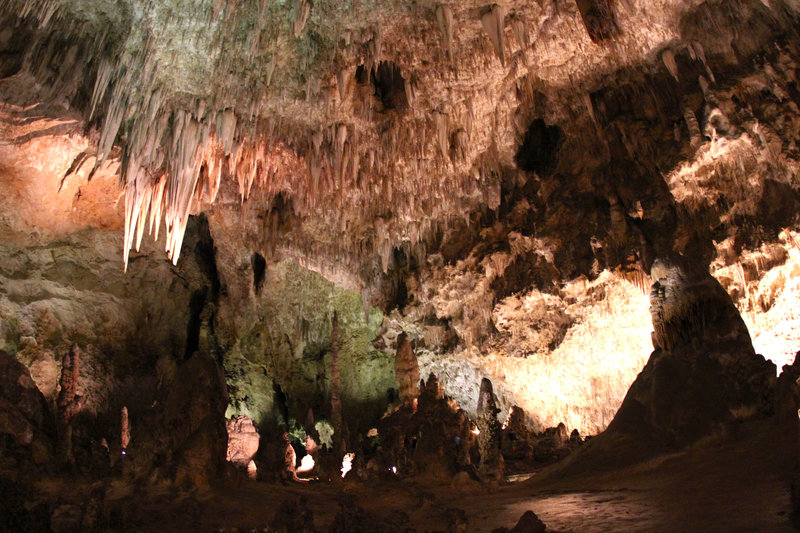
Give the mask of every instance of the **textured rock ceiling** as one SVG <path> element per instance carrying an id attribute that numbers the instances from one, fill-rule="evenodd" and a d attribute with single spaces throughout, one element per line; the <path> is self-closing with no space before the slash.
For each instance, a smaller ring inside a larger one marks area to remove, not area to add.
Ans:
<path id="1" fill-rule="evenodd" d="M 609 161 L 602 130 L 596 132 L 598 89 L 624 85 L 628 76 L 668 70 L 676 77 L 671 93 L 696 84 L 696 71 L 715 79 L 706 57 L 734 65 L 760 47 L 765 16 L 781 23 L 786 3 L 673 1 L 635 2 L 601 0 L 486 3 L 356 2 L 68 2 L 46 1 L 4 1 L 6 46 L 19 51 L 39 82 L 50 87 L 41 98 L 80 110 L 88 128 L 97 128 L 99 140 L 80 155 L 72 169 L 88 171 L 110 158 L 121 157 L 120 171 L 125 189 L 126 249 L 137 245 L 145 228 L 155 232 L 164 218 L 170 256 L 177 261 L 187 215 L 210 203 L 232 205 L 254 195 L 258 204 L 300 221 L 287 229 L 265 217 L 267 237 L 286 253 L 329 266 L 342 265 L 368 279 L 366 265 L 377 252 L 386 271 L 395 247 L 428 244 L 440 232 L 484 209 L 497 210 L 510 183 L 528 178 L 517 172 L 514 157 L 528 125 L 538 116 L 567 130 L 568 148 L 597 144 L 582 163 L 585 168 Z M 692 63 L 679 81 L 684 61 Z M 651 91 L 634 83 L 633 90 Z"/>
<path id="2" fill-rule="evenodd" d="M 399 330 L 408 330 L 425 372 L 435 370 L 463 405 L 474 400 L 481 375 L 493 377 L 503 404 L 518 402 L 548 425 L 563 421 L 590 433 L 604 428 L 650 349 L 645 287 L 653 258 L 679 252 L 700 268 L 710 267 L 736 301 L 753 334 L 780 341 L 781 362 L 800 347 L 790 332 L 777 333 L 790 313 L 797 260 L 798 155 L 796 142 L 800 129 L 797 17 L 800 6 L 795 0 L 538 0 L 498 2 L 354 1 L 120 1 L 0 0 L 0 63 L 2 112 L 3 227 L 22 241 L 63 236 L 85 226 L 125 232 L 119 259 L 135 258 L 144 233 L 162 233 L 168 256 L 178 262 L 189 213 L 205 212 L 215 244 L 218 275 L 224 288 L 216 328 L 247 331 L 264 310 L 252 291 L 251 253 L 272 265 L 289 258 L 347 288 L 361 291 L 365 304 L 396 311 L 384 322 L 384 342 L 391 344 Z"/>

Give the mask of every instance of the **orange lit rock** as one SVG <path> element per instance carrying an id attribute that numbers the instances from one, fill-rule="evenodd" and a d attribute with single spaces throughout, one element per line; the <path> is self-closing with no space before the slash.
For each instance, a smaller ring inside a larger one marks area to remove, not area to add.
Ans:
<path id="1" fill-rule="evenodd" d="M 402 402 L 410 402 L 419 396 L 419 385 L 420 377 L 419 366 L 407 335 L 405 333 L 401 333 L 397 340 L 397 349 L 395 359 L 395 372 L 396 378 L 399 384 L 399 395 Z"/>
<path id="2" fill-rule="evenodd" d="M 226 427 L 228 435 L 228 442 L 226 460 L 241 468 L 247 468 L 249 464 L 258 452 L 260 437 L 253 424 L 252 420 L 244 414 L 239 416 L 233 417 L 226 422 Z"/>

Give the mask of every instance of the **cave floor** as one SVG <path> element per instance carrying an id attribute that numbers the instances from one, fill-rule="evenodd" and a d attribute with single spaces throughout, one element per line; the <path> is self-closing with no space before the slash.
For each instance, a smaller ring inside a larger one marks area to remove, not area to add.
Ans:
<path id="1" fill-rule="evenodd" d="M 262 531 L 271 523 L 281 502 L 306 497 L 318 531 L 328 531 L 341 505 L 357 505 L 384 518 L 395 510 L 405 511 L 417 532 L 448 530 L 447 509 L 458 508 L 467 513 L 470 533 L 490 532 L 499 527 L 512 527 L 526 510 L 532 510 L 548 527 L 548 531 L 573 532 L 678 532 L 682 531 L 767 532 L 794 531 L 790 518 L 789 488 L 796 462 L 797 440 L 791 431 L 779 431 L 771 420 L 749 424 L 723 440 L 709 441 L 675 454 L 663 455 L 632 467 L 608 469 L 608 465 L 562 475 L 558 463 L 534 473 L 530 479 L 491 487 L 469 480 L 457 486 L 450 480 L 420 477 L 363 482 L 355 480 L 282 484 L 250 481 L 228 482 L 219 487 L 183 492 L 173 488 L 133 485 L 119 479 L 107 483 L 106 502 L 118 501 L 130 516 L 150 515 L 134 527 L 129 523 L 126 529 L 145 532 L 222 531 Z M 61 501 L 80 498 L 90 490 L 75 480 L 40 479 L 37 489 Z"/>
<path id="2" fill-rule="evenodd" d="M 326 530 L 338 510 L 339 502 L 356 503 L 366 509 L 384 515 L 397 508 L 406 511 L 417 531 L 446 530 L 446 508 L 464 509 L 469 519 L 468 532 L 489 532 L 498 527 L 512 527 L 526 510 L 533 510 L 552 530 L 581 532 L 736 531 L 794 531 L 789 516 L 789 487 L 795 462 L 792 437 L 772 430 L 769 422 L 761 422 L 722 443 L 707 443 L 679 453 L 662 456 L 633 467 L 597 473 L 572 474 L 568 477 L 559 477 L 545 470 L 529 480 L 488 489 L 476 483 L 458 488 L 442 481 L 418 479 L 368 483 L 354 482 L 293 484 L 288 486 L 250 482 L 225 492 L 208 494 L 199 530 L 212 530 L 223 527 L 259 528 L 270 522 L 278 505 L 287 497 L 307 496 L 318 529 Z"/>

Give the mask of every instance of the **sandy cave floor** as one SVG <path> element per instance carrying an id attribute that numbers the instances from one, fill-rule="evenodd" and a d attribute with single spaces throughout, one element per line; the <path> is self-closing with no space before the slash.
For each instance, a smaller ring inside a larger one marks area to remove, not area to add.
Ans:
<path id="1" fill-rule="evenodd" d="M 568 532 L 623 532 L 738 531 L 767 532 L 794 531 L 789 516 L 789 487 L 794 466 L 793 437 L 773 429 L 772 422 L 764 421 L 752 425 L 723 444 L 708 443 L 679 453 L 660 457 L 634 467 L 603 473 L 582 473 L 561 479 L 546 468 L 529 480 L 489 489 L 476 483 L 457 489 L 441 480 L 423 479 L 371 482 L 348 481 L 334 483 L 318 482 L 285 485 L 250 481 L 222 489 L 207 489 L 194 495 L 202 508 L 199 521 L 188 527 L 177 512 L 173 523 L 162 523 L 141 531 L 238 531 L 262 530 L 273 518 L 282 500 L 306 496 L 318 530 L 326 532 L 341 504 L 350 505 L 354 503 L 383 516 L 398 508 L 405 511 L 419 532 L 447 529 L 446 510 L 451 507 L 465 510 L 469 519 L 468 531 L 476 533 L 489 532 L 498 527 L 512 527 L 526 510 L 533 510 L 547 525 L 549 530 Z M 131 488 L 116 480 L 110 492 L 126 493 Z"/>

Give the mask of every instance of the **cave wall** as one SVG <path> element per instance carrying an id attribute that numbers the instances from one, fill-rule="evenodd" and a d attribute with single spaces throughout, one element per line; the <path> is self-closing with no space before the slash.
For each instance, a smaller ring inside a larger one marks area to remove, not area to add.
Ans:
<path id="1" fill-rule="evenodd" d="M 49 267 L 50 258 L 31 259 L 28 266 L 7 266 L 8 314 L 16 316 L 37 297 L 16 295 L 27 281 L 49 271 L 85 307 L 97 302 L 91 280 L 97 248 L 112 265 L 107 245 L 78 233 L 86 226 L 125 233 L 122 256 L 153 219 L 170 214 L 171 257 L 189 255 L 198 272 L 189 275 L 157 262 L 146 236 L 141 254 L 131 253 L 126 279 L 106 268 L 97 283 L 135 283 L 130 294 L 150 294 L 140 275 L 174 291 L 172 298 L 144 297 L 166 320 L 153 350 L 187 351 L 183 331 L 226 366 L 233 400 L 230 413 L 245 412 L 269 426 L 288 405 L 290 417 L 302 416 L 303 403 L 324 411 L 330 314 L 339 310 L 354 390 L 345 396 L 366 398 L 371 414 L 394 384 L 389 356 L 400 330 L 410 334 L 424 374 L 436 371 L 448 393 L 470 410 L 482 377 L 493 379 L 502 406 L 523 405 L 537 428 L 563 422 L 588 434 L 603 429 L 650 351 L 647 306 L 642 296 L 654 258 L 674 252 L 713 272 L 732 297 L 756 338 L 779 338 L 786 343 L 770 355 L 771 342 L 760 345 L 767 357 L 786 358 L 797 349 L 791 303 L 796 293 L 797 136 L 799 123 L 797 5 L 789 1 L 660 0 L 653 2 L 507 2 L 500 6 L 422 2 L 353 3 L 317 2 L 303 19 L 289 2 L 256 6 L 204 2 L 195 13 L 172 1 L 164 11 L 118 9 L 109 2 L 5 1 L 2 16 L 13 31 L 0 34 L 3 63 L 3 118 L 2 202 L 11 256 L 27 262 L 41 244 L 64 240 L 67 255 L 87 241 L 93 244 L 70 273 Z M 134 324 L 148 323 L 145 311 L 120 303 L 118 317 Z M 208 235 L 194 236 L 188 212 L 207 214 Z M 104 332 L 105 317 L 91 309 L 88 329 Z M 171 47 L 164 45 L 179 25 L 188 28 Z M 115 176 L 126 186 L 120 198 Z M 182 222 L 189 224 L 182 247 Z"/>
<path id="2" fill-rule="evenodd" d="M 369 429 L 397 395 L 393 356 L 389 351 L 376 349 L 372 342 L 378 335 L 383 319 L 380 309 L 365 309 L 359 293 L 342 288 L 289 260 L 267 266 L 263 283 L 257 291 L 248 258 L 240 258 L 237 276 L 229 278 L 222 277 L 227 293 L 220 301 L 215 327 L 231 396 L 229 415 L 246 414 L 264 431 L 274 431 L 279 423 L 289 424 L 288 417 L 302 424 L 309 409 L 313 409 L 315 418 L 330 418 L 331 368 L 331 322 L 335 309 L 339 318 L 339 359 L 344 419 L 354 428 Z M 220 254 L 220 261 L 235 266 L 234 259 Z"/>
<path id="3" fill-rule="evenodd" d="M 208 281 L 190 256 L 177 267 L 164 260 L 160 249 L 150 245 L 135 257 L 126 274 L 121 270 L 118 253 L 121 242 L 119 233 L 87 228 L 65 238 L 22 247 L 5 241 L 0 246 L 0 347 L 28 366 L 37 385 L 52 404 L 56 399 L 63 358 L 74 342 L 81 348 L 79 389 L 82 400 L 82 415 L 96 423 L 93 439 L 118 440 L 119 409 L 126 404 L 135 421 L 148 410 L 158 387 L 170 380 L 178 363 L 184 359 L 189 334 L 189 309 L 193 292 L 204 288 Z M 187 233 L 187 242 L 196 242 L 198 228 L 192 225 Z"/>

